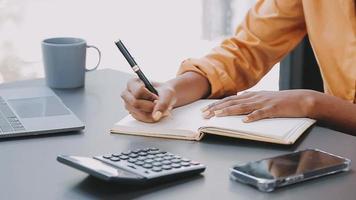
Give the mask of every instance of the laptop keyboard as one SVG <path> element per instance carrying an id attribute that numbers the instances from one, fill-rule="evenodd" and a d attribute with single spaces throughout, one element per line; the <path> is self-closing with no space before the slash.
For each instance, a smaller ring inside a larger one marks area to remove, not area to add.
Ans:
<path id="1" fill-rule="evenodd" d="M 22 124 L 14 113 L 4 99 L 0 96 L 0 134 L 2 134 L 12 132 L 21 131 L 25 130 L 24 126 Z"/>

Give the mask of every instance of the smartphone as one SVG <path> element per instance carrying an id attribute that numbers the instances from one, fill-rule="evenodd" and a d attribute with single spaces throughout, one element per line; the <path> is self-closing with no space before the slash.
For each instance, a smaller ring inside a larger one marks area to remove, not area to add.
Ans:
<path id="1" fill-rule="evenodd" d="M 276 188 L 315 178 L 340 172 L 348 171 L 350 170 L 351 160 L 340 156 L 334 155 L 318 149 L 307 149 L 305 150 L 299 151 L 287 154 L 252 162 L 247 163 L 243 165 L 236 165 L 232 167 L 230 177 L 236 181 L 251 185 L 264 192 L 270 192 L 276 189 Z"/>

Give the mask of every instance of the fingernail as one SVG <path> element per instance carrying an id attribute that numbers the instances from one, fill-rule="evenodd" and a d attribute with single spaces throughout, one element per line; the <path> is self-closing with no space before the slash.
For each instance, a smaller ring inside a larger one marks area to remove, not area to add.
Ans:
<path id="1" fill-rule="evenodd" d="M 169 106 L 168 110 L 171 111 L 173 108 L 173 106 Z"/>
<path id="2" fill-rule="evenodd" d="M 243 117 L 243 122 L 249 122 L 250 120 L 250 119 L 247 115 L 244 119 Z"/>
<path id="3" fill-rule="evenodd" d="M 158 100 L 154 100 L 153 103 L 156 104 L 157 104 Z"/>
<path id="4" fill-rule="evenodd" d="M 210 115 L 210 111 L 206 111 L 202 113 L 202 115 L 205 119 L 206 118 Z"/>
<path id="5" fill-rule="evenodd" d="M 158 111 L 157 111 L 152 115 L 154 116 L 152 116 L 155 121 L 161 120 L 160 119 L 162 116 L 162 112 Z"/>
<path id="6" fill-rule="evenodd" d="M 214 115 L 218 117 L 221 116 L 223 116 L 223 110 L 216 110 L 215 112 L 214 110 Z"/>

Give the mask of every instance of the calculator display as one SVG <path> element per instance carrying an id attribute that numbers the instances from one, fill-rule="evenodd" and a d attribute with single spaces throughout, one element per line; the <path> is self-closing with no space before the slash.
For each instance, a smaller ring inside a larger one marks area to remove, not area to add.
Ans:
<path id="1" fill-rule="evenodd" d="M 82 166 L 106 175 L 110 177 L 137 177 L 136 175 L 122 169 L 117 168 L 106 164 L 98 160 L 91 158 L 87 157 L 71 156 L 70 155 L 70 159 L 78 164 Z"/>

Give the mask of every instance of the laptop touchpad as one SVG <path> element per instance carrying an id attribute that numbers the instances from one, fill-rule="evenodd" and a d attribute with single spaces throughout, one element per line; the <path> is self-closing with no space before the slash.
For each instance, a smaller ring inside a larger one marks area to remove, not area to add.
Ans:
<path id="1" fill-rule="evenodd" d="M 52 96 L 47 96 L 43 97 L 29 98 L 18 99 L 14 99 L 8 100 L 8 101 L 11 106 L 21 118 L 25 118 L 44 117 L 48 116 L 67 115 L 71 113 L 68 110 L 56 97 Z"/>

